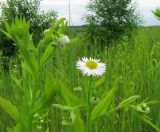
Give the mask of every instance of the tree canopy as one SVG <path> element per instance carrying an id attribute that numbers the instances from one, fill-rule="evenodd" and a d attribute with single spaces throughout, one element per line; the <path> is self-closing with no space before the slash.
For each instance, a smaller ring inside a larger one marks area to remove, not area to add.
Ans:
<path id="1" fill-rule="evenodd" d="M 1 2 L 0 5 L 1 10 L 0 17 L 0 28 L 4 29 L 3 21 L 5 20 L 9 23 L 11 24 L 14 20 L 16 16 L 20 17 L 21 16 L 25 18 L 25 20 L 30 21 L 30 31 L 32 34 L 33 39 L 36 44 L 41 38 L 44 30 L 49 28 L 53 22 L 54 21 L 56 20 L 57 16 L 57 12 L 53 11 L 55 10 L 47 11 L 42 11 L 40 8 L 40 4 L 41 0 L 8 0 L 5 2 Z M 3 53 L 3 55 L 11 56 L 14 55 L 16 51 L 16 47 L 12 44 L 12 41 L 7 39 L 1 32 L 0 34 L 0 47 Z"/>
<path id="2" fill-rule="evenodd" d="M 136 12 L 135 9 L 135 4 L 133 4 L 131 0 L 90 0 L 90 1 L 87 8 L 90 13 L 86 16 L 86 20 L 88 23 L 89 24 L 88 29 L 88 38 L 93 42 L 96 38 L 96 42 L 98 40 L 102 43 L 106 45 L 107 44 L 111 41 L 110 40 L 116 39 L 118 38 L 125 33 L 128 29 L 131 30 L 135 28 L 140 22 L 140 18 Z"/>

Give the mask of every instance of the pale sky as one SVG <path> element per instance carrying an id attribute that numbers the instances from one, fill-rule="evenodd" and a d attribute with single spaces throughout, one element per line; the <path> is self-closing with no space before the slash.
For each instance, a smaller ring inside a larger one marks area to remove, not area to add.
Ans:
<path id="1" fill-rule="evenodd" d="M 139 11 L 141 15 L 142 13 L 144 24 L 142 25 L 160 25 L 160 21 L 159 21 L 156 19 L 151 11 L 157 9 L 155 8 L 160 7 L 160 0 L 134 0 L 132 1 L 137 3 L 137 11 Z M 71 6 L 71 15 L 72 25 L 81 25 L 86 23 L 83 21 L 82 20 L 83 16 L 85 16 L 86 12 L 86 6 L 89 1 L 90 0 L 70 0 Z M 59 16 L 59 17 L 63 17 L 68 18 L 69 15 L 68 10 L 68 6 L 69 0 L 42 0 L 41 5 L 41 9 L 45 10 L 49 10 L 52 9 L 57 11 Z M 0 2 L 3 1 L 7 1 L 5 0 L 0 0 Z"/>
<path id="2" fill-rule="evenodd" d="M 144 25 L 160 25 L 160 21 L 157 20 L 154 16 L 151 11 L 152 10 L 156 9 L 159 5 L 160 8 L 160 0 L 132 0 L 137 3 L 137 9 L 143 17 L 144 23 Z M 71 13 L 72 25 L 80 25 L 84 24 L 84 21 L 82 21 L 83 16 L 86 14 L 86 10 L 85 8 L 89 0 L 70 0 L 71 4 Z M 43 0 L 41 3 L 41 8 L 45 10 L 53 9 L 59 12 L 59 16 L 68 18 L 68 6 L 69 0 Z"/>

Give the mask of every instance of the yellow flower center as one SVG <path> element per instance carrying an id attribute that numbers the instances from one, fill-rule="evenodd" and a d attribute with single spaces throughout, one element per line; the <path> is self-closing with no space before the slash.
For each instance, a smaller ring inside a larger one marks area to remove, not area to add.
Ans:
<path id="1" fill-rule="evenodd" d="M 96 69 L 98 66 L 97 62 L 90 60 L 89 60 L 84 64 L 90 69 Z"/>

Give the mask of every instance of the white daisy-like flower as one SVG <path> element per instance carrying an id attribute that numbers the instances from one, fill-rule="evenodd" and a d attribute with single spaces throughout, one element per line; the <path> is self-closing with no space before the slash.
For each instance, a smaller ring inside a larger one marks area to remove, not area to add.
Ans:
<path id="1" fill-rule="evenodd" d="M 82 59 L 82 60 L 79 59 L 76 64 L 77 68 L 78 69 L 84 74 L 82 75 L 93 76 L 101 76 L 105 73 L 106 69 L 106 64 L 105 64 L 101 62 L 100 61 L 100 60 L 92 58 L 89 58 L 89 59 L 85 57 L 83 58 Z"/>
<path id="2" fill-rule="evenodd" d="M 61 34 L 59 40 L 58 41 L 61 45 L 65 45 L 69 43 L 70 41 L 69 37 L 65 35 Z"/>

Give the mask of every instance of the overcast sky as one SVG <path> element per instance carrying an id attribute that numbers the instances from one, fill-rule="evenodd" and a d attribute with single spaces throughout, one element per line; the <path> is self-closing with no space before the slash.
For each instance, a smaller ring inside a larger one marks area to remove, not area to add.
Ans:
<path id="1" fill-rule="evenodd" d="M 143 25 L 160 25 L 160 21 L 159 21 L 156 19 L 151 11 L 156 9 L 159 5 L 160 8 L 160 0 L 134 0 L 132 1 L 137 3 L 137 10 L 142 14 L 144 23 Z M 86 23 L 83 21 L 82 20 L 83 16 L 85 16 L 86 12 L 86 5 L 88 4 L 89 0 L 70 0 L 71 4 L 71 15 L 72 25 L 82 25 Z M 41 5 L 41 9 L 46 10 L 54 9 L 55 10 L 58 12 L 59 17 L 64 17 L 68 18 L 68 6 L 69 0 L 42 0 Z M 7 1 L 5 0 L 0 0 L 1 1 Z"/>
<path id="2" fill-rule="evenodd" d="M 156 19 L 153 15 L 151 11 L 152 10 L 153 10 L 159 6 L 160 8 L 160 0 L 132 0 L 137 3 L 137 10 L 142 14 L 144 22 L 144 25 L 160 25 L 160 21 L 156 20 Z M 89 0 L 71 0 L 69 1 L 71 1 L 71 15 L 72 25 L 80 25 L 84 24 L 84 21 L 82 21 L 83 16 L 86 14 L 86 10 L 85 8 Z M 59 12 L 59 16 L 68 18 L 68 2 L 69 0 L 47 0 L 43 0 L 41 3 L 41 8 L 45 10 L 53 9 Z"/>

